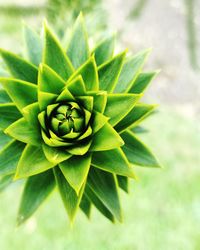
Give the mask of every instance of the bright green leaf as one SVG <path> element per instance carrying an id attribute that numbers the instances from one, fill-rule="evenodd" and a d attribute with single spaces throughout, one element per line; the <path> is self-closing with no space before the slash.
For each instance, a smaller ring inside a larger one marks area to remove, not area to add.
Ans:
<path id="1" fill-rule="evenodd" d="M 21 109 L 28 105 L 37 101 L 37 86 L 33 84 L 23 81 L 15 79 L 7 78 L 0 78 L 0 82 L 3 86 L 6 91 L 12 100 L 19 109 Z"/>
<path id="2" fill-rule="evenodd" d="M 40 64 L 39 70 L 38 81 L 38 87 L 40 91 L 55 94 L 60 94 L 65 85 L 65 81 L 54 71 L 51 68 L 44 64 Z"/>
<path id="3" fill-rule="evenodd" d="M 91 159 L 91 155 L 89 154 L 87 154 L 83 156 L 74 156 L 67 160 L 59 164 L 59 166 L 63 174 L 68 182 L 71 186 L 76 192 L 78 194 L 83 184 L 86 180 L 90 167 Z"/>
<path id="4" fill-rule="evenodd" d="M 130 94 L 109 94 L 107 97 L 107 104 L 104 113 L 107 117 L 110 117 L 109 122 L 112 126 L 115 126 L 118 122 L 124 118 L 135 105 L 141 96 L 142 95 Z"/>
<path id="5" fill-rule="evenodd" d="M 67 86 L 68 90 L 73 94 L 71 95 L 78 96 L 82 96 L 86 94 L 86 91 L 85 84 L 81 75 L 80 75 L 76 77 L 73 80 L 67 84 Z"/>
<path id="6" fill-rule="evenodd" d="M 93 56 L 89 58 L 84 64 L 79 67 L 71 77 L 69 80 L 70 81 L 76 77 L 80 75 L 81 75 L 85 84 L 85 87 L 87 91 L 95 91 L 99 89 L 99 83 L 97 67 L 94 57 L 95 56 Z"/>
<path id="7" fill-rule="evenodd" d="M 64 161 L 70 158 L 73 155 L 71 155 L 64 150 L 63 149 L 50 147 L 48 145 L 44 144 L 43 145 L 43 150 L 46 157 L 50 162 L 57 164 L 59 164 L 59 163 Z"/>
<path id="8" fill-rule="evenodd" d="M 27 145 L 24 150 L 18 163 L 16 172 L 15 179 L 25 178 L 27 177 L 41 173 L 49 169 L 54 167 L 56 165 L 53 163 L 49 162 L 46 158 L 44 154 L 41 146 L 39 147 L 38 145 L 38 147 L 30 145 Z"/>
<path id="9" fill-rule="evenodd" d="M 75 216 L 79 207 L 84 190 L 85 185 L 81 188 L 81 192 L 80 190 L 78 197 L 75 191 L 67 181 L 66 179 L 59 168 L 57 166 L 55 169 L 54 167 L 54 172 L 56 179 L 57 184 L 66 210 L 70 219 L 71 223 L 73 223 Z"/>
<path id="10" fill-rule="evenodd" d="M 95 135 L 94 133 L 92 144 L 90 150 L 91 151 L 101 151 L 110 150 L 114 148 L 121 147 L 124 143 L 122 139 L 119 135 L 112 127 L 109 123 L 106 123 Z"/>
<path id="11" fill-rule="evenodd" d="M 5 131 L 5 133 L 17 140 L 19 140 L 19 141 L 33 145 L 40 145 L 41 143 L 41 136 L 37 128 L 34 127 L 29 125 L 29 123 L 24 119 L 26 118 L 22 118 L 18 120 L 10 125 Z"/>

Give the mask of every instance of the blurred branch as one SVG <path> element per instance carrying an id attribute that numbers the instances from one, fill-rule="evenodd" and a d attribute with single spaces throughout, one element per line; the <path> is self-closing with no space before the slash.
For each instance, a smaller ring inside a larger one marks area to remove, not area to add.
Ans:
<path id="1" fill-rule="evenodd" d="M 138 0 L 138 1 L 135 6 L 131 11 L 129 15 L 130 18 L 138 18 L 142 13 L 142 12 L 144 9 L 148 1 L 149 0 Z"/>
<path id="2" fill-rule="evenodd" d="M 18 16 L 22 16 L 20 15 L 26 16 L 40 14 L 38 13 L 43 13 L 45 9 L 45 6 L 38 6 L 34 5 L 30 6 L 16 5 L 2 5 L 4 6 L 0 6 L 0 13 L 1 15 Z"/>
<path id="3" fill-rule="evenodd" d="M 188 44 L 189 56 L 191 64 L 194 69 L 198 69 L 198 57 L 197 59 L 198 52 L 197 54 L 198 48 L 198 44 L 196 32 L 196 26 L 194 21 L 195 17 L 195 6 L 196 0 L 185 0 L 186 8 L 186 23 L 188 39 Z"/>

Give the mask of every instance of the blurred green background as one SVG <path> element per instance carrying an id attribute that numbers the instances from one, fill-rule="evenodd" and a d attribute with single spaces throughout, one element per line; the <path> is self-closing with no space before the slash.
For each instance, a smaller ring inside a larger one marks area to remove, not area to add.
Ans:
<path id="1" fill-rule="evenodd" d="M 21 0 L 0 0 L 0 47 L 19 52 L 23 42 L 21 30 L 21 24 L 23 20 L 34 27 L 39 27 L 45 15 L 61 37 L 70 26 L 79 11 L 83 9 L 90 32 L 95 37 L 113 30 L 118 32 L 119 47 L 128 47 L 132 53 L 148 47 L 153 47 L 153 52 L 148 61 L 146 69 L 162 69 L 161 74 L 154 82 L 146 93 L 145 101 L 161 104 L 158 112 L 143 123 L 150 131 L 140 136 L 149 145 L 160 159 L 164 169 L 150 169 L 138 167 L 136 171 L 139 178 L 139 182 L 132 182 L 130 195 L 121 192 L 122 204 L 124 211 L 124 224 L 113 225 L 94 210 L 90 221 L 80 212 L 73 228 L 70 228 L 60 197 L 55 192 L 33 217 L 23 226 L 15 229 L 15 218 L 21 192 L 21 186 L 16 183 L 0 194 L 0 249 L 5 250 L 94 250 L 200 250 L 200 244 L 200 86 L 200 17 L 198 11 L 200 7 L 200 0 L 114 0 L 106 1 L 82 0 L 40 0 L 35 1 Z"/>

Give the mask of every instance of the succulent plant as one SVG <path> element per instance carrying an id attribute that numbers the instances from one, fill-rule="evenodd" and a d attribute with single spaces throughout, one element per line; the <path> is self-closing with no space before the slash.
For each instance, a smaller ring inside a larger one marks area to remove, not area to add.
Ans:
<path id="1" fill-rule="evenodd" d="M 25 37 L 27 52 L 25 58 L 1 49 L 0 55 L 11 75 L 0 77 L 0 82 L 3 87 L 0 91 L 0 148 L 0 189 L 4 188 L 15 180 L 22 179 L 26 180 L 22 196 L 17 220 L 19 224 L 27 220 L 47 197 L 57 187 L 71 222 L 73 221 L 79 207 L 89 218 L 92 204 L 96 207 L 103 215 L 113 222 L 117 220 L 122 222 L 122 215 L 119 197 L 119 188 L 128 192 L 128 178 L 135 178 L 134 166 L 158 167 L 160 166 L 157 160 L 146 146 L 137 138 L 136 133 L 142 129 L 138 124 L 154 110 L 155 105 L 141 104 L 140 100 L 143 92 L 157 72 L 141 72 L 145 60 L 149 53 L 149 49 L 132 56 L 126 57 L 127 51 L 114 55 L 114 36 L 109 36 L 102 41 L 91 51 L 89 50 L 88 39 L 82 15 L 80 14 L 75 23 L 66 51 L 45 22 L 44 29 L 44 44 L 42 45 L 40 37 L 29 28 L 25 27 Z"/>

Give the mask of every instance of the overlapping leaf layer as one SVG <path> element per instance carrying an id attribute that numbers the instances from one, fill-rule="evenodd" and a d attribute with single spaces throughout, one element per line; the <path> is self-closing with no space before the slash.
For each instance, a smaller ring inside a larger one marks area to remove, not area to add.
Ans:
<path id="1" fill-rule="evenodd" d="M 128 178 L 135 178 L 134 166 L 159 167 L 159 163 L 148 148 L 140 141 L 133 131 L 137 130 L 139 123 L 154 110 L 155 106 L 141 103 L 140 99 L 143 92 L 157 72 L 142 73 L 143 64 L 150 50 L 143 51 L 132 57 L 126 58 L 126 51 L 114 55 L 114 36 L 108 37 L 101 42 L 90 52 L 87 35 L 82 15 L 80 15 L 75 24 L 66 51 L 62 47 L 59 41 L 46 24 L 44 26 L 44 43 L 42 43 L 40 37 L 29 28 L 25 26 L 25 36 L 27 52 L 25 59 L 7 51 L 0 49 L 0 54 L 10 73 L 11 77 L 1 77 L 0 82 L 3 87 L 0 92 L 0 191 L 14 180 L 23 178 L 27 179 L 24 189 L 18 215 L 18 225 L 30 217 L 53 190 L 57 186 L 70 220 L 73 221 L 79 207 L 89 218 L 92 205 L 96 207 L 103 215 L 113 222 L 117 220 L 122 222 L 122 215 L 119 197 L 119 187 L 128 193 Z"/>

